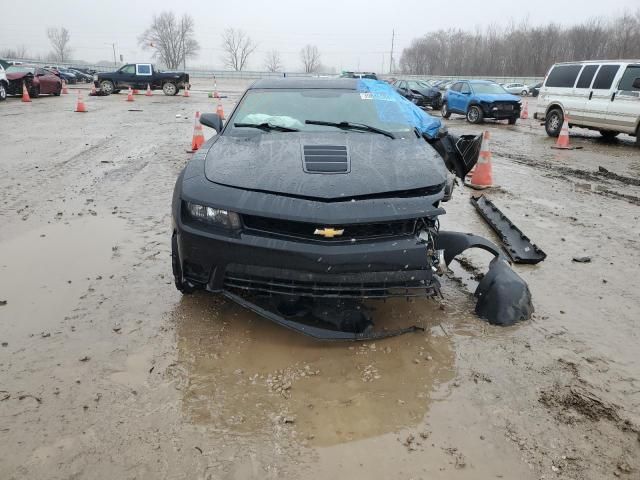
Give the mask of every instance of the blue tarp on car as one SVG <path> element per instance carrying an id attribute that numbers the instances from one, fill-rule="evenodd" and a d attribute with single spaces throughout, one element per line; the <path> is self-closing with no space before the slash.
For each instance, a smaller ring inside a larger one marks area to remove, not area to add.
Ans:
<path id="1" fill-rule="evenodd" d="M 363 94 L 371 96 L 371 100 L 375 102 L 379 117 L 383 121 L 403 123 L 407 123 L 414 126 L 424 135 L 430 138 L 436 138 L 442 125 L 440 120 L 433 117 L 398 93 L 393 87 L 385 82 L 368 79 L 360 79 L 358 82 L 358 90 Z"/>

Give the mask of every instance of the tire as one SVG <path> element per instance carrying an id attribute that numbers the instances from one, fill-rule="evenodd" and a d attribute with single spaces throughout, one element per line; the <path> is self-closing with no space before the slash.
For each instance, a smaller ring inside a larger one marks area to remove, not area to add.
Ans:
<path id="1" fill-rule="evenodd" d="M 600 130 L 599 132 L 602 137 L 607 140 L 612 140 L 617 137 L 620 133 L 620 132 L 611 131 L 607 130 Z"/>
<path id="2" fill-rule="evenodd" d="M 513 117 L 508 119 L 508 124 L 511 125 L 515 125 L 518 119 L 518 117 Z"/>
<path id="3" fill-rule="evenodd" d="M 175 96 L 178 92 L 178 87 L 172 82 L 165 82 L 162 87 L 162 89 L 165 95 L 170 96 Z"/>
<path id="4" fill-rule="evenodd" d="M 442 118 L 449 119 L 451 115 L 446 102 L 443 102 L 440 108 Z"/>
<path id="5" fill-rule="evenodd" d="M 108 80 L 104 80 L 100 82 L 100 90 L 108 94 L 117 93 L 117 92 L 114 85 L 112 81 Z"/>
<path id="6" fill-rule="evenodd" d="M 61 95 L 62 85 L 60 84 L 57 89 L 57 90 L 53 92 L 54 97 L 55 96 L 59 96 Z"/>
<path id="7" fill-rule="evenodd" d="M 640 148 L 640 125 L 639 125 L 637 130 L 636 133 L 635 146 L 638 148 Z"/>
<path id="8" fill-rule="evenodd" d="M 473 105 L 468 108 L 466 116 L 468 122 L 472 124 L 478 124 L 483 123 L 484 115 L 480 107 L 476 105 Z"/>
<path id="9" fill-rule="evenodd" d="M 184 281 L 182 273 L 181 265 L 179 257 L 177 241 L 177 236 L 174 232 L 171 240 L 172 254 L 172 267 L 174 278 L 174 282 L 176 287 L 181 293 L 186 294 L 191 294 L 197 289 L 190 282 Z"/>
<path id="10" fill-rule="evenodd" d="M 545 129 L 548 136 L 553 137 L 558 137 L 562 128 L 564 120 L 564 116 L 562 110 L 559 108 L 554 108 L 548 112 L 545 121 Z"/>
<path id="11" fill-rule="evenodd" d="M 524 97 L 528 96 L 528 92 L 526 90 L 522 90 L 521 95 L 522 96 Z"/>
<path id="12" fill-rule="evenodd" d="M 7 92 L 6 85 L 2 82 L 0 82 L 0 101 L 2 101 L 6 100 L 7 96 Z"/>
<path id="13" fill-rule="evenodd" d="M 33 86 L 29 89 L 29 94 L 30 98 L 38 98 L 40 94 L 40 90 L 39 86 L 35 86 L 31 85 Z"/>

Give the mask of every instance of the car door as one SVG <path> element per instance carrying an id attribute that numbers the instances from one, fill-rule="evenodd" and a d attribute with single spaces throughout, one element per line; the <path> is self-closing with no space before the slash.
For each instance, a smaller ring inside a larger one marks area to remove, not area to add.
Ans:
<path id="1" fill-rule="evenodd" d="M 140 89 L 146 89 L 147 84 L 151 84 L 152 74 L 152 68 L 151 64 L 136 64 L 135 79 L 135 83 L 134 87 Z"/>
<path id="2" fill-rule="evenodd" d="M 39 94 L 50 94 L 54 92 L 54 80 L 55 79 L 51 78 L 56 76 L 52 73 L 42 68 L 36 68 L 35 74 L 38 78 L 39 82 Z"/>
<path id="3" fill-rule="evenodd" d="M 640 89 L 632 87 L 634 82 L 640 75 L 640 64 L 633 64 L 627 66 L 619 75 L 619 79 L 614 80 L 614 94 L 612 95 L 607 114 L 607 122 L 613 131 L 619 131 L 632 134 L 636 133 L 640 116 Z"/>
<path id="4" fill-rule="evenodd" d="M 129 64 L 122 67 L 118 70 L 114 76 L 114 82 L 117 89 L 124 87 L 132 87 L 135 80 L 135 64 Z"/>
<path id="5" fill-rule="evenodd" d="M 447 98 L 447 104 L 449 111 L 454 112 L 461 112 L 460 107 L 462 105 L 461 96 L 460 90 L 462 86 L 462 82 L 457 82 L 452 85 L 446 92 Z"/>
<path id="6" fill-rule="evenodd" d="M 585 64 L 580 71 L 576 82 L 571 92 L 567 94 L 563 102 L 565 110 L 565 114 L 569 116 L 573 124 L 581 125 L 588 121 L 588 117 L 586 113 L 587 107 L 587 103 L 591 94 L 591 87 L 594 78 L 601 65 L 598 64 Z"/>
<path id="7" fill-rule="evenodd" d="M 473 93 L 470 84 L 467 82 L 461 82 L 460 90 L 459 95 L 459 111 L 466 114 L 469 104 L 471 100 L 472 94 Z"/>
<path id="8" fill-rule="evenodd" d="M 610 127 L 607 117 L 609 106 L 614 98 L 616 91 L 613 87 L 613 82 L 620 70 L 621 64 L 601 64 L 594 79 L 585 105 L 584 115 L 581 124 L 586 126 L 590 126 L 596 128 L 609 129 Z"/>

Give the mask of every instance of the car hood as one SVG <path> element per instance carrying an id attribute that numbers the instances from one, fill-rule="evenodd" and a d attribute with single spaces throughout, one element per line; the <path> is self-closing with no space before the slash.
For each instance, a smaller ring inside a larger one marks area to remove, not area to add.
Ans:
<path id="1" fill-rule="evenodd" d="M 431 97 L 441 93 L 440 92 L 439 90 L 434 88 L 423 88 L 419 89 L 413 89 L 412 91 L 418 92 L 420 94 L 427 97 Z"/>
<path id="2" fill-rule="evenodd" d="M 213 144 L 206 157 L 205 174 L 208 180 L 223 185 L 244 189 L 311 198 L 334 199 L 371 195 L 440 186 L 445 183 L 447 171 L 441 157 L 423 139 L 391 139 L 377 134 L 357 133 L 278 133 L 274 132 L 241 137 L 223 135 Z M 345 146 L 350 163 L 348 173 L 307 173 L 304 167 L 304 146 Z"/>
<path id="3" fill-rule="evenodd" d="M 477 100 L 486 102 L 503 101 L 520 102 L 520 97 L 510 94 L 506 93 L 504 94 L 476 94 L 475 97 Z"/>
<path id="4" fill-rule="evenodd" d="M 6 76 L 8 80 L 15 80 L 27 77 L 28 76 L 33 76 L 33 74 L 32 73 L 24 72 L 12 72 L 10 73 L 6 73 Z"/>

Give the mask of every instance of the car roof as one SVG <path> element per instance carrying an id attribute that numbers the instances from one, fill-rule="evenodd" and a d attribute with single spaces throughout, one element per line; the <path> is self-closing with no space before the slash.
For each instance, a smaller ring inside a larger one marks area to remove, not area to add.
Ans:
<path id="1" fill-rule="evenodd" d="M 275 79 L 263 79 L 255 81 L 249 88 L 249 90 L 254 89 L 315 89 L 319 88 L 326 89 L 338 89 L 357 90 L 358 83 L 362 79 L 346 78 L 279 78 Z"/>
<path id="2" fill-rule="evenodd" d="M 489 80 L 465 80 L 468 81 L 469 83 L 476 84 L 495 84 L 496 82 Z"/>
<path id="3" fill-rule="evenodd" d="M 569 65 L 584 64 L 588 64 L 597 63 L 595 64 L 604 63 L 640 63 L 640 59 L 617 59 L 609 60 L 604 59 L 600 60 L 577 61 L 567 62 L 559 62 L 554 65 Z"/>

